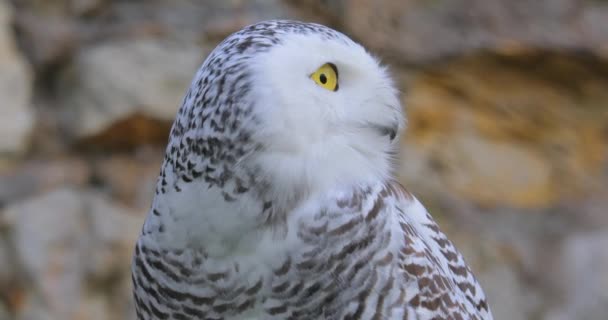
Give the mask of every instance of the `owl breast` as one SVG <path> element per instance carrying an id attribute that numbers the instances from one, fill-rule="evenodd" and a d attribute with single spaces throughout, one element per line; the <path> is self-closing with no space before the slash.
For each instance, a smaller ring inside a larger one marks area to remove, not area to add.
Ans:
<path id="1" fill-rule="evenodd" d="M 163 246 L 159 240 L 142 236 L 137 245 L 133 263 L 136 302 L 140 313 L 157 311 L 177 319 L 182 316 L 191 317 L 246 318 L 259 313 L 265 313 L 264 319 L 286 319 L 294 315 L 296 319 L 337 319 L 346 314 L 356 314 L 368 309 L 361 307 L 378 299 L 381 292 L 385 299 L 397 301 L 405 298 L 405 292 L 396 280 L 398 267 L 390 249 L 391 243 L 399 239 L 391 233 L 389 215 L 379 214 L 383 207 L 372 199 L 380 192 L 371 186 L 347 192 L 336 190 L 320 197 L 308 199 L 288 213 L 283 226 L 259 226 L 254 233 L 232 236 L 233 244 L 223 244 L 219 252 L 209 252 L 204 242 L 192 247 Z M 392 313 L 403 313 L 403 305 L 394 305 Z"/>

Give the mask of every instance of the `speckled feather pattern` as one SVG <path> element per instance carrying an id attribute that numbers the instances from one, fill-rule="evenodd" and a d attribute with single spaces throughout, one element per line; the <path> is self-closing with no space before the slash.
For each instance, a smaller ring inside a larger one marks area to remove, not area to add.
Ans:
<path id="1" fill-rule="evenodd" d="M 267 122 L 256 99 L 254 58 L 269 52 L 294 35 L 301 37 L 313 36 L 321 43 L 335 43 L 348 49 L 357 45 L 341 33 L 320 25 L 289 21 L 268 21 L 252 25 L 228 37 L 213 51 L 200 68 L 186 94 L 173 126 L 157 185 L 155 198 L 135 248 L 132 271 L 137 319 L 493 319 L 483 291 L 460 254 L 417 200 L 388 174 L 375 179 L 363 179 L 352 184 L 340 182 L 317 188 L 312 184 L 293 180 L 293 185 L 277 187 L 271 175 L 259 174 L 268 168 L 253 158 L 272 152 L 273 144 L 260 138 L 258 133 Z M 394 134 L 385 137 L 375 131 L 368 131 L 386 141 L 387 149 L 381 149 L 382 157 L 392 156 L 396 141 Z"/>

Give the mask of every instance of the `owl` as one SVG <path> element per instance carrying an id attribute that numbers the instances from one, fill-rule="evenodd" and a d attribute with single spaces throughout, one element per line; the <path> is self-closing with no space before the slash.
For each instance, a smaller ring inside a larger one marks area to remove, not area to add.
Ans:
<path id="1" fill-rule="evenodd" d="M 209 55 L 193 79 L 172 127 L 152 204 L 135 247 L 131 270 L 137 319 L 367 319 L 493 319 L 481 287 L 455 246 L 449 241 L 420 202 L 394 179 L 393 166 L 399 137 L 405 124 L 398 93 L 386 69 L 359 44 L 340 33 L 322 25 L 295 21 L 275 20 L 252 24 L 226 38 Z"/>

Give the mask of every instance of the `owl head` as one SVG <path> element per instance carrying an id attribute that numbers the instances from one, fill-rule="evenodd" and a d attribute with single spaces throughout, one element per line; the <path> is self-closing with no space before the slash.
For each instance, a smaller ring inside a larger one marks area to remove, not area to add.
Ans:
<path id="1" fill-rule="evenodd" d="M 248 188 L 256 184 L 265 185 L 265 191 L 276 194 L 300 192 L 320 192 L 335 185 L 374 181 L 389 177 L 397 141 L 404 124 L 398 93 L 386 69 L 360 45 L 341 33 L 321 25 L 291 21 L 266 21 L 249 26 L 225 39 L 208 57 L 195 77 L 172 130 L 172 138 L 167 151 L 169 163 L 176 162 L 172 169 L 190 180 L 201 176 L 212 184 L 225 184 L 235 177 L 240 177 L 240 184 Z"/>

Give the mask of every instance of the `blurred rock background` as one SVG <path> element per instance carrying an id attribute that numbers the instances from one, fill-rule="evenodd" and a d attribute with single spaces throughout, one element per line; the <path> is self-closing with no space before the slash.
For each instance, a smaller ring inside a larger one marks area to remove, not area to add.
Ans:
<path id="1" fill-rule="evenodd" d="M 0 320 L 66 319 L 134 319 L 129 272 L 131 250 L 151 200 L 167 134 L 181 98 L 201 61 L 222 38 L 247 24 L 270 18 L 294 18 L 319 22 L 341 30 L 369 48 L 388 65 L 399 82 L 410 123 L 403 140 L 399 176 L 409 189 L 417 194 L 464 253 L 488 293 L 496 319 L 606 319 L 608 307 L 608 1 L 593 0 L 324 0 L 195 1 L 191 0 L 0 0 Z"/>

